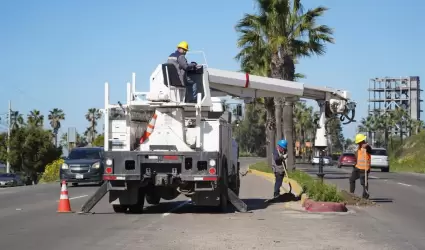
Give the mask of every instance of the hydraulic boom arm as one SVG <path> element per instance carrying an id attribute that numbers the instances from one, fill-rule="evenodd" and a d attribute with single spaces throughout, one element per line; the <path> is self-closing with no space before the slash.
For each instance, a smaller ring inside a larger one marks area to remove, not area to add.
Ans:
<path id="1" fill-rule="evenodd" d="M 303 83 L 252 75 L 246 73 L 226 71 L 212 68 L 207 68 L 208 80 L 211 90 L 226 93 L 232 96 L 239 97 L 243 99 L 249 99 L 263 97 L 303 98 L 316 100 L 320 108 L 320 112 L 317 127 L 315 142 L 315 147 L 322 149 L 327 148 L 326 128 L 326 120 L 339 115 L 341 121 L 348 120 L 343 124 L 347 124 L 354 121 L 356 103 L 349 100 L 350 96 L 348 91 L 339 90 L 326 87 L 317 87 L 309 85 Z"/>

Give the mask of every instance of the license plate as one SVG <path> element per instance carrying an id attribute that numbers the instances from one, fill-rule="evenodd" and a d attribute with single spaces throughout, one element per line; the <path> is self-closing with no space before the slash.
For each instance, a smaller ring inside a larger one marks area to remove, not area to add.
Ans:
<path id="1" fill-rule="evenodd" d="M 81 174 L 76 174 L 76 179 L 82 179 L 85 177 Z"/>

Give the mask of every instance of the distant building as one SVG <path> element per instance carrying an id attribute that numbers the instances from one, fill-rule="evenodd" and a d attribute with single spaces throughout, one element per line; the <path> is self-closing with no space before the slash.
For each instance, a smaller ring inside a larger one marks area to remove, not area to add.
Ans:
<path id="1" fill-rule="evenodd" d="M 368 113 L 372 114 L 375 112 L 384 113 L 393 111 L 398 107 L 405 109 L 413 120 L 420 120 L 422 111 L 420 105 L 422 101 L 421 96 L 420 80 L 419 76 L 411 76 L 407 77 L 392 77 L 376 78 L 370 79 L 368 91 L 369 92 L 368 107 Z M 394 135 L 395 130 L 391 131 Z M 409 134 L 404 135 L 409 137 Z M 409 132 L 405 129 L 406 133 Z"/>

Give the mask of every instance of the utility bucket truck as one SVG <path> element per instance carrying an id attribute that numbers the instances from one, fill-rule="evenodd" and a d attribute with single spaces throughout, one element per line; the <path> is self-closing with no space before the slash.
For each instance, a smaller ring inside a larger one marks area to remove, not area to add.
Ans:
<path id="1" fill-rule="evenodd" d="M 209 68 L 205 65 L 198 65 L 195 71 L 188 72 L 188 76 L 197 84 L 198 94 L 196 103 L 185 103 L 185 88 L 178 75 L 175 66 L 171 64 L 159 64 L 150 77 L 150 92 L 135 92 L 135 74 L 131 83 L 127 83 L 127 103 L 109 104 L 109 85 L 105 82 L 105 107 L 104 111 L 105 127 L 105 171 L 103 176 L 105 183 L 95 195 L 83 206 L 82 211 L 87 213 L 109 190 L 109 200 L 115 212 L 142 212 L 145 200 L 150 204 L 158 204 L 162 200 L 173 200 L 181 194 L 191 198 L 192 205 L 213 206 L 225 211 L 229 200 L 237 209 L 246 211 L 246 205 L 238 199 L 240 184 L 238 153 L 238 146 L 232 136 L 231 121 L 231 114 L 226 112 L 219 97 L 228 95 L 241 98 L 246 102 L 261 97 L 305 98 L 318 100 L 321 109 L 318 124 L 315 147 L 326 148 L 327 144 L 325 127 L 326 119 L 338 115 L 345 118 L 355 107 L 355 103 L 349 103 L 349 92 L 322 87 L 314 87 L 301 83 L 263 77 L 242 73 Z"/>

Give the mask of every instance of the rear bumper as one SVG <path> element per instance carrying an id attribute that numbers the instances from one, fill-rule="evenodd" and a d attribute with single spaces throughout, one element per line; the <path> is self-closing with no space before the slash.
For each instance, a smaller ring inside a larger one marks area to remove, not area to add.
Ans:
<path id="1" fill-rule="evenodd" d="M 186 152 L 164 151 L 127 151 L 123 152 L 117 151 L 107 151 L 104 155 L 107 163 L 109 158 L 113 163 L 110 165 L 105 165 L 105 169 L 112 167 L 112 173 L 105 172 L 103 176 L 103 180 L 140 180 L 149 179 L 155 177 L 169 177 L 178 178 L 183 181 L 201 181 L 210 176 L 210 181 L 217 178 L 220 173 L 219 152 Z M 214 160 L 215 164 L 211 165 L 209 160 Z M 215 168 L 214 172 L 209 172 L 210 168 Z"/>
<path id="2" fill-rule="evenodd" d="M 0 181 L 0 187 L 11 187 L 16 185 L 12 182 L 4 182 Z"/>
<path id="3" fill-rule="evenodd" d="M 375 163 L 371 164 L 371 168 L 389 168 L 389 163 L 387 162 L 383 162 L 381 163 Z"/>
<path id="4" fill-rule="evenodd" d="M 354 167 L 355 165 L 355 163 L 353 162 L 341 162 L 337 164 L 340 166 Z"/>

